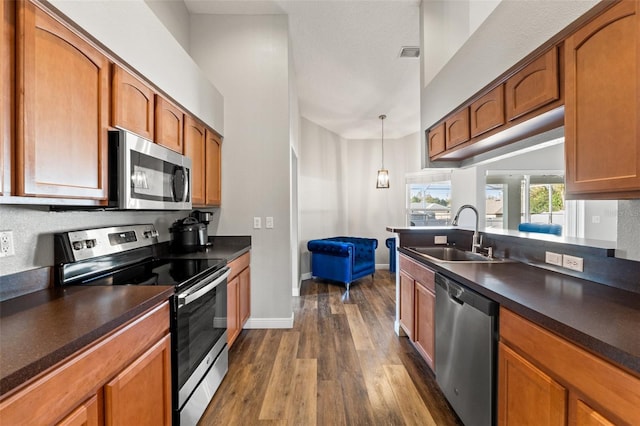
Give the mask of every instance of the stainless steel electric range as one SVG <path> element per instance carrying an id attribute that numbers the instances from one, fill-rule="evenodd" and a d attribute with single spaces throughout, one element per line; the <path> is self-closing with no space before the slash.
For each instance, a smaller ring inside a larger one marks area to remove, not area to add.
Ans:
<path id="1" fill-rule="evenodd" d="M 153 225 L 145 224 L 73 231 L 55 234 L 56 283 L 63 286 L 74 285 L 175 285 L 175 295 L 172 299 L 172 368 L 174 424 L 195 425 L 202 415 L 228 369 L 227 324 L 227 278 L 230 272 L 225 259 L 190 259 L 159 257 L 154 249 L 158 241 L 158 233 Z"/>

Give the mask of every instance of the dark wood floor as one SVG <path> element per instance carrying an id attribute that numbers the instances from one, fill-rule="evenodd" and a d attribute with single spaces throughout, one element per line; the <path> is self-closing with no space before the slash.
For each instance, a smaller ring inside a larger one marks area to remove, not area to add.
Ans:
<path id="1" fill-rule="evenodd" d="M 293 298 L 295 317 L 293 329 L 244 330 L 231 348 L 229 371 L 202 418 L 200 425 L 454 425 L 460 424 L 437 387 L 433 374 L 406 337 L 398 337 L 393 330 L 395 314 L 395 277 L 386 271 L 377 271 L 374 279 L 367 277 L 353 283 L 347 296 L 344 286 L 320 280 L 307 280 L 302 284 L 300 297 Z"/>

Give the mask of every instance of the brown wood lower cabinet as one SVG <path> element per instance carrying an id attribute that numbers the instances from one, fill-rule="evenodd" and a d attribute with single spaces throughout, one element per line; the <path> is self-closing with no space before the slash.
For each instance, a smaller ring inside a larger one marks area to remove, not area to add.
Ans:
<path id="1" fill-rule="evenodd" d="M 399 258 L 400 268 L 400 324 L 418 351 L 433 371 L 434 368 L 435 356 L 435 272 L 423 265 L 406 256 L 400 254 Z"/>
<path id="2" fill-rule="evenodd" d="M 250 253 L 248 252 L 231 261 L 228 265 L 231 270 L 228 280 L 227 290 L 228 292 L 227 305 L 228 327 L 227 325 L 228 339 L 228 345 L 231 346 L 239 334 L 250 315 L 250 300 L 251 294 L 250 271 Z"/>
<path id="3" fill-rule="evenodd" d="M 524 424 L 555 425 L 573 424 L 578 425 L 640 424 L 640 378 L 602 359 L 506 309 L 500 308 L 500 331 L 498 385 L 498 425 L 520 425 Z"/>
<path id="4" fill-rule="evenodd" d="M 0 422 L 4 425 L 33 424 L 87 425 L 146 425 L 151 426 L 171 424 L 171 370 L 170 353 L 171 349 L 169 329 L 170 313 L 168 301 L 135 318 L 97 343 L 83 349 L 66 361 L 0 402 Z"/>

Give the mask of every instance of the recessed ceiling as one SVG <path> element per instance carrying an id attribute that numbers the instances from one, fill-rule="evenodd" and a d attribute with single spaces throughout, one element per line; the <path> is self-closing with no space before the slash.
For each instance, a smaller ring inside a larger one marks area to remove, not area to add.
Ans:
<path id="1" fill-rule="evenodd" d="M 420 131 L 420 59 L 400 57 L 401 48 L 409 46 L 419 46 L 419 0 L 345 0 L 323 1 L 318 0 L 250 1 L 184 0 L 190 14 L 288 14 L 288 19 L 300 112 L 303 117 L 348 139 L 378 139 L 380 135 L 379 114 L 386 114 L 385 127 L 385 138 L 398 138 Z"/>

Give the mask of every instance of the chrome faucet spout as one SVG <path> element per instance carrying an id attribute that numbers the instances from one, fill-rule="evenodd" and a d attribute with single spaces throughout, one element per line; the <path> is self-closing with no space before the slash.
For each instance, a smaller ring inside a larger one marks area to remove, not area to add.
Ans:
<path id="1" fill-rule="evenodd" d="M 479 220 L 479 216 L 477 208 L 469 204 L 465 204 L 460 207 L 455 215 L 453 220 L 451 221 L 452 226 L 458 226 L 459 217 L 461 213 L 465 209 L 471 209 L 475 214 L 475 225 L 472 244 L 472 252 L 477 253 L 479 248 L 481 244 L 479 241 L 478 236 Z"/>

